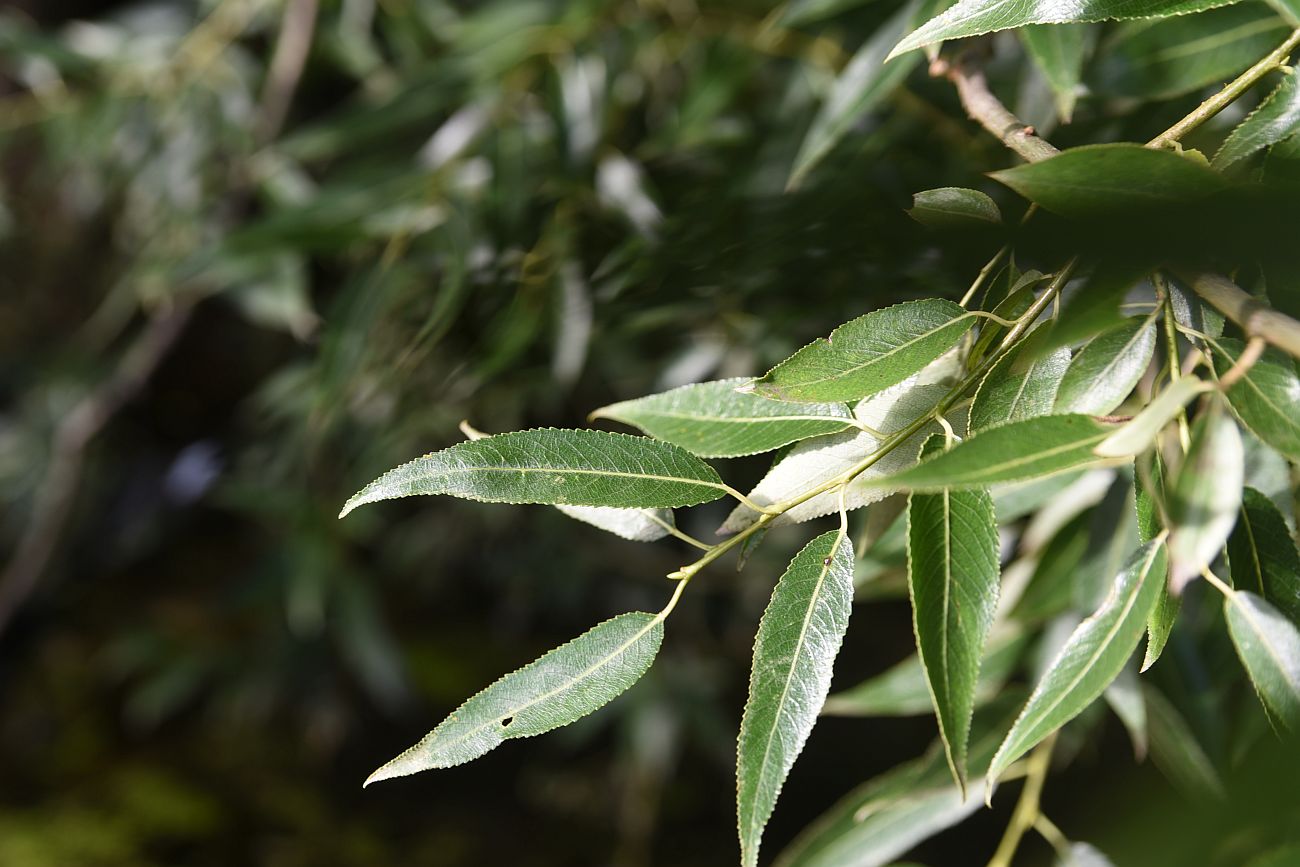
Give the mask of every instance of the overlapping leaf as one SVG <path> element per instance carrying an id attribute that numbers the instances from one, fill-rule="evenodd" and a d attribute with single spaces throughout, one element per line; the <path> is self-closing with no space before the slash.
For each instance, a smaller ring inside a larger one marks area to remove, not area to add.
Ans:
<path id="1" fill-rule="evenodd" d="M 1052 25 L 1029 25 L 1019 29 L 1019 35 L 1029 54 L 1051 86 L 1056 102 L 1059 118 L 1067 123 L 1071 120 L 1074 107 L 1081 90 L 1081 75 L 1085 59 L 1090 52 L 1096 36 L 1096 29 L 1087 24 L 1056 24 Z"/>
<path id="2" fill-rule="evenodd" d="M 1155 321 L 1134 317 L 1124 324 L 1091 340 L 1075 357 L 1063 377 L 1056 395 L 1055 408 L 1056 412 L 1104 415 L 1118 407 L 1134 388 L 1145 372 L 1154 353 L 1156 334 Z"/>
<path id="3" fill-rule="evenodd" d="M 757 631 L 749 691 L 737 745 L 738 819 L 742 865 L 756 866 L 762 834 L 785 780 L 812 729 L 830 686 L 833 665 L 847 627 L 853 596 L 853 547 L 839 529 L 818 536 L 797 554 L 779 580 Z"/>
<path id="4" fill-rule="evenodd" d="M 1100 608 L 1078 626 L 1043 676 L 990 765 L 989 778 L 995 780 L 1009 765 L 1051 733 L 1076 716 L 1095 700 L 1118 675 L 1143 635 L 1149 610 L 1155 602 L 1164 573 L 1164 549 L 1162 540 L 1154 540 L 1140 547 L 1116 578 L 1110 594 Z"/>
<path id="5" fill-rule="evenodd" d="M 1300 80 L 1293 74 L 1283 76 L 1277 86 L 1262 103 L 1233 130 L 1214 157 L 1213 164 L 1216 168 L 1225 168 L 1300 131 Z"/>
<path id="6" fill-rule="evenodd" d="M 1225 602 L 1225 614 L 1232 639 L 1270 720 L 1279 731 L 1293 735 L 1300 734 L 1300 633 L 1295 625 L 1268 602 L 1252 593 L 1244 591 L 1231 591 Z"/>
<path id="7" fill-rule="evenodd" d="M 1227 389 L 1226 393 L 1233 410 L 1246 426 L 1262 440 L 1294 461 L 1300 461 L 1300 383 L 1293 360 L 1277 350 L 1268 348 L 1240 380 Z M 1215 368 L 1219 375 L 1226 373 L 1244 351 L 1244 344 L 1237 340 L 1222 338 L 1213 342 Z"/>
<path id="8" fill-rule="evenodd" d="M 1249 591 L 1265 599 L 1289 617 L 1293 622 L 1300 623 L 1300 555 L 1285 519 L 1270 499 L 1252 487 L 1245 487 L 1243 495 L 1240 514 L 1227 544 L 1233 584 L 1237 589 Z"/>
<path id="9" fill-rule="evenodd" d="M 662 393 L 609 405 L 591 413 L 592 418 L 609 418 L 635 426 L 656 439 L 673 443 L 701 457 L 731 457 L 762 453 L 808 437 L 842 431 L 854 425 L 853 416 L 843 403 L 809 404 L 786 403 L 736 391 L 749 380 L 741 378 L 687 385 Z"/>
<path id="10" fill-rule="evenodd" d="M 818 340 L 800 350 L 753 383 L 753 391 L 764 397 L 802 402 L 851 400 L 874 394 L 900 382 L 921 370 L 953 347 L 976 321 L 955 303 L 941 299 L 926 299 L 901 303 L 857 318 L 836 328 L 828 338 Z"/>
<path id="11" fill-rule="evenodd" d="M 626 690 L 648 669 L 659 649 L 663 634 L 662 616 L 635 611 L 607 620 L 525 667 L 507 675 L 465 702 L 420 742 L 374 772 L 366 784 L 430 769 L 448 767 L 471 761 L 508 739 L 534 736 L 568 724 L 596 710 Z"/>
<path id="12" fill-rule="evenodd" d="M 1190 448 L 1171 486 L 1169 504 L 1170 534 L 1169 539 L 1170 583 L 1176 593 L 1213 561 L 1223 548 L 1236 521 L 1241 504 L 1244 479 L 1244 458 L 1241 437 L 1235 423 L 1225 412 L 1212 410 L 1199 417 L 1193 427 Z"/>
<path id="13" fill-rule="evenodd" d="M 1063 347 L 1042 355 L 1029 351 L 1032 347 L 1009 353 L 995 364 L 982 381 L 971 405 L 969 427 L 972 432 L 1001 423 L 1045 415 L 1052 411 L 1062 379 L 1071 363 L 1071 352 Z"/>
<path id="14" fill-rule="evenodd" d="M 486 502 L 529 503 L 646 508 L 685 506 L 715 500 L 726 492 L 719 477 L 709 465 L 679 447 L 646 438 L 589 430 L 538 429 L 503 434 L 464 442 L 410 462 L 385 473 L 347 501 L 340 516 L 364 504 L 386 499 L 427 494 L 447 494 Z"/>
<path id="15" fill-rule="evenodd" d="M 1162 523 L 1161 506 L 1165 500 L 1164 467 L 1157 453 L 1151 460 L 1149 471 L 1144 477 L 1140 473 L 1135 502 L 1139 542 L 1146 544 L 1160 534 L 1164 528 Z M 1157 661 L 1167 643 L 1181 606 L 1181 598 L 1170 593 L 1167 580 L 1162 582 L 1161 590 L 1148 618 L 1148 639 L 1142 664 L 1139 671 L 1144 672 Z"/>

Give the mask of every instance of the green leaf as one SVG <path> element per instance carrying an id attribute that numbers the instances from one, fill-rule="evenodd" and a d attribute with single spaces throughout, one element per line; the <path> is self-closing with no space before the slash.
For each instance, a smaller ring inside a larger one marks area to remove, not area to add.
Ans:
<path id="1" fill-rule="evenodd" d="M 1090 82 L 1094 91 L 1105 96 L 1160 100 L 1171 98 L 1228 81 L 1272 50 L 1285 37 L 1287 29 L 1281 20 L 1262 3 L 1241 3 L 1194 15 L 1132 22 L 1119 26 L 1105 44 L 1094 67 Z"/>
<path id="2" fill-rule="evenodd" d="M 1226 0 L 1094 0 L 1085 4 L 1063 3 L 1058 0 L 962 0 L 945 12 L 927 22 L 901 42 L 890 52 L 892 56 L 933 43 L 1037 24 L 1085 23 L 1119 19 L 1164 17 L 1184 14 L 1223 5 Z"/>
<path id="3" fill-rule="evenodd" d="M 934 702 L 919 655 L 913 654 L 884 672 L 844 691 L 830 695 L 822 708 L 823 715 L 857 717 L 905 717 L 925 714 L 934 711 Z M 979 671 L 974 695 L 976 708 L 998 695 L 1016 666 L 1028 641 L 1028 635 L 1019 632 L 995 630 L 988 643 Z"/>
<path id="4" fill-rule="evenodd" d="M 677 446 L 645 438 L 591 430 L 536 429 L 498 435 L 465 442 L 401 465 L 376 479 L 347 501 L 339 517 L 366 503 L 414 495 L 445 494 L 486 502 L 529 503 L 648 508 L 684 506 L 711 501 L 725 494 L 725 488 L 716 472 L 706 463 Z"/>
<path id="5" fill-rule="evenodd" d="M 876 485 L 916 491 L 931 491 L 949 488 L 969 489 L 1045 476 L 1099 463 L 1092 449 L 1105 438 L 1113 428 L 1084 415 L 1061 415 L 1025 419 L 996 426 L 979 432 L 945 452 L 927 459 L 911 469 L 872 482 Z"/>
<path id="6" fill-rule="evenodd" d="M 1156 342 L 1156 327 L 1153 319 L 1134 317 L 1124 324 L 1093 339 L 1076 355 L 1062 379 L 1056 396 L 1055 407 L 1056 412 L 1107 415 L 1122 403 L 1143 376 L 1153 356 Z"/>
<path id="7" fill-rule="evenodd" d="M 911 494 L 908 507 L 908 579 L 918 651 L 933 700 L 941 736 L 953 774 L 964 794 L 968 741 L 982 653 L 997 605 L 999 585 L 999 543 L 993 501 L 987 489 Z M 942 436 L 934 436 L 922 447 L 922 455 L 942 451 Z"/>
<path id="8" fill-rule="evenodd" d="M 913 205 L 907 214 L 917 221 L 931 228 L 951 228 L 1000 224 L 1002 219 L 998 206 L 988 195 L 976 190 L 957 187 L 944 187 L 917 192 L 913 197 Z"/>
<path id="9" fill-rule="evenodd" d="M 778 582 L 757 633 L 748 696 L 739 734 L 737 763 L 739 832 L 743 866 L 757 865 L 761 834 L 772 812 L 785 779 L 808 738 L 829 689 L 833 665 L 848 624 L 853 594 L 853 548 L 840 529 L 819 535 L 797 554 Z"/>
<path id="10" fill-rule="evenodd" d="M 1148 713 L 1148 726 L 1151 757 L 1163 774 L 1181 791 L 1194 798 L 1213 800 L 1222 798 L 1224 794 L 1223 784 L 1213 763 L 1205 752 L 1188 723 L 1172 704 L 1155 688 L 1147 686 L 1143 691 Z"/>
<path id="11" fill-rule="evenodd" d="M 989 779 L 994 780 L 1014 761 L 1091 704 L 1119 674 L 1143 635 L 1149 610 L 1155 602 L 1164 573 L 1164 549 L 1161 541 L 1155 540 L 1139 548 L 1117 576 L 1110 594 L 1100 608 L 1079 625 L 1046 671 L 1000 748 L 990 767 Z"/>
<path id="12" fill-rule="evenodd" d="M 1213 387 L 1194 376 L 1185 376 L 1165 388 L 1157 395 L 1135 416 L 1116 430 L 1093 450 L 1098 456 L 1114 458 L 1132 457 L 1142 453 L 1151 447 L 1159 433 L 1176 418 L 1190 400 Z"/>
<path id="13" fill-rule="evenodd" d="M 1215 559 L 1223 548 L 1234 525 L 1241 505 L 1244 479 L 1244 456 L 1241 437 L 1234 421 L 1215 404 L 1197 419 L 1192 428 L 1190 448 L 1172 483 L 1168 507 L 1170 523 L 1169 549 L 1171 589 L 1177 593 Z"/>
<path id="14" fill-rule="evenodd" d="M 1300 632 L 1284 615 L 1262 598 L 1246 591 L 1232 591 L 1225 600 L 1225 610 L 1229 631 L 1239 656 L 1274 727 L 1281 733 L 1300 734 Z"/>
<path id="15" fill-rule="evenodd" d="M 505 676 L 465 702 L 416 745 L 372 773 L 365 785 L 434 768 L 445 768 L 471 761 L 511 738 L 535 736 L 570 723 L 598 709 L 625 691 L 645 673 L 657 653 L 663 637 L 663 616 L 634 611 L 609 619 L 524 667 Z"/>
<path id="16" fill-rule="evenodd" d="M 1127 663 L 1113 682 L 1104 690 L 1103 697 L 1129 733 L 1134 749 L 1135 757 L 1139 762 L 1143 760 L 1147 752 L 1149 742 L 1148 725 L 1148 714 L 1136 667 Z"/>
<path id="17" fill-rule="evenodd" d="M 836 433 L 854 425 L 852 414 L 844 403 L 810 404 L 786 403 L 735 390 L 749 380 L 740 378 L 682 386 L 667 392 L 609 405 L 593 412 L 591 418 L 609 418 L 637 427 L 654 438 L 672 443 L 702 457 L 735 457 L 770 451 L 792 442 L 821 434 Z"/>
<path id="18" fill-rule="evenodd" d="M 1135 144 L 1118 143 L 1091 145 L 1070 149 L 1048 159 L 992 173 L 991 176 L 1042 207 L 1067 217 L 1092 218 L 1162 207 L 1182 206 L 1199 201 L 1225 188 L 1227 182 L 1210 168 L 1170 151 L 1152 149 Z"/>
<path id="19" fill-rule="evenodd" d="M 1242 378 L 1226 390 L 1228 401 L 1237 416 L 1250 431 L 1294 462 L 1300 462 L 1300 383 L 1293 360 L 1278 350 L 1269 348 Z M 1215 370 L 1220 377 L 1228 371 L 1244 351 L 1245 346 L 1241 341 L 1223 338 L 1213 342 Z"/>
<path id="20" fill-rule="evenodd" d="M 1067 124 L 1071 120 L 1074 107 L 1081 89 L 1081 75 L 1085 58 L 1091 51 L 1096 35 L 1096 29 L 1086 24 L 1056 24 L 1052 25 L 1030 25 L 1019 29 L 1018 34 L 1027 51 L 1052 88 L 1060 119 Z"/>
<path id="21" fill-rule="evenodd" d="M 945 6 L 949 0 L 912 0 L 907 5 L 877 29 L 848 62 L 833 84 L 824 104 L 814 119 L 799 149 L 788 183 L 789 189 L 799 186 L 808 174 L 863 117 L 897 89 L 923 58 L 919 55 L 889 65 L 884 62 L 891 47 L 910 29 Z"/>
<path id="22" fill-rule="evenodd" d="M 673 513 L 668 509 L 632 509 L 596 506 L 573 506 L 557 505 L 556 509 L 569 517 L 632 541 L 655 541 L 669 535 L 669 527 L 675 527 Z"/>
<path id="23" fill-rule="evenodd" d="M 1270 6 L 1274 8 L 1280 16 L 1281 16 L 1293 26 L 1300 26 L 1300 0 L 1267 0 Z"/>
<path id="24" fill-rule="evenodd" d="M 1214 157 L 1212 164 L 1215 168 L 1225 168 L 1300 131 L 1300 81 L 1295 74 L 1284 75 L 1277 86 L 1262 103 L 1233 130 Z"/>
<path id="25" fill-rule="evenodd" d="M 1080 288 L 1066 299 L 1060 315 L 1048 325 L 1041 327 L 1030 336 L 1029 340 L 1035 351 L 1042 354 L 1061 346 L 1072 345 L 1119 326 L 1125 321 L 1121 305 L 1132 287 L 1151 272 L 1149 264 L 1140 262 L 1107 261 L 1098 265 L 1087 277 Z"/>
<path id="26" fill-rule="evenodd" d="M 1249 591 L 1264 598 L 1295 622 L 1300 623 L 1300 553 L 1282 514 L 1269 498 L 1254 488 L 1246 487 L 1243 492 L 1241 511 L 1228 542 L 1229 559 L 1233 584 L 1237 589 Z"/>
<path id="27" fill-rule="evenodd" d="M 1140 483 L 1136 495 L 1136 507 L 1139 543 L 1145 544 L 1159 535 L 1163 529 L 1160 506 L 1165 500 L 1164 472 L 1163 463 L 1158 454 L 1153 454 L 1149 474 L 1145 476 L 1139 474 Z M 1145 672 L 1157 661 L 1167 643 L 1181 606 L 1181 598 L 1169 592 L 1167 580 L 1161 582 L 1161 590 L 1148 618 L 1148 639 L 1143 660 L 1139 672 Z"/>
<path id="28" fill-rule="evenodd" d="M 971 405 L 969 425 L 971 433 L 1004 422 L 1046 415 L 1052 411 L 1058 389 L 1070 364 L 1071 352 L 1063 347 L 1043 355 L 1032 352 L 1032 347 L 1023 347 L 998 361 L 983 379 Z"/>
<path id="29" fill-rule="evenodd" d="M 1170 277 L 1166 279 L 1170 290 L 1170 301 L 1177 323 L 1213 338 L 1222 336 L 1226 320 L 1219 311 L 1207 304 L 1175 278 Z M 1196 345 L 1201 346 L 1199 338 L 1190 338 Z"/>
<path id="30" fill-rule="evenodd" d="M 930 364 L 954 346 L 973 325 L 975 318 L 953 302 L 941 299 L 928 299 L 906 302 L 866 314 L 836 328 L 828 338 L 816 340 L 776 366 L 763 377 L 754 381 L 752 390 L 763 397 L 804 402 L 852 400 L 873 394 L 898 383 Z"/>

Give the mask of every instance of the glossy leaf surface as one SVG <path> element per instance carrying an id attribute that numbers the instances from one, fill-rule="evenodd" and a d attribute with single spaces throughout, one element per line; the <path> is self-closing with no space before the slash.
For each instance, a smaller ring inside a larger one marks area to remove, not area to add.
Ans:
<path id="1" fill-rule="evenodd" d="M 1001 423 L 1050 414 L 1056 401 L 1058 390 L 1071 362 L 1071 352 L 1063 347 L 1046 354 L 1038 355 L 1024 350 L 1012 352 L 995 364 L 981 383 L 971 406 L 969 425 L 972 432 Z"/>
<path id="2" fill-rule="evenodd" d="M 1294 461 L 1300 461 L 1300 382 L 1293 360 L 1276 349 L 1267 349 L 1243 377 L 1226 391 L 1231 407 L 1244 424 L 1263 441 Z M 1245 345 L 1237 340 L 1222 338 L 1213 342 L 1215 369 L 1221 377 L 1244 352 Z"/>
<path id="3" fill-rule="evenodd" d="M 1120 405 L 1138 383 L 1151 361 L 1156 343 L 1155 321 L 1135 318 L 1117 328 L 1093 339 L 1077 353 L 1063 377 L 1056 395 L 1055 410 L 1059 412 L 1106 415 Z"/>
<path id="4" fill-rule="evenodd" d="M 1241 505 L 1244 480 L 1244 458 L 1241 437 L 1235 423 L 1224 411 L 1210 411 L 1199 417 L 1192 428 L 1190 449 L 1171 486 L 1169 504 L 1170 531 L 1169 546 L 1171 587 L 1177 592 L 1216 558 L 1226 542 L 1235 523 Z"/>
<path id="5" fill-rule="evenodd" d="M 1279 731 L 1294 735 L 1300 732 L 1300 635 L 1295 624 L 1262 598 L 1245 591 L 1233 591 L 1225 602 L 1225 614 L 1231 636 L 1240 658 L 1272 723 Z"/>

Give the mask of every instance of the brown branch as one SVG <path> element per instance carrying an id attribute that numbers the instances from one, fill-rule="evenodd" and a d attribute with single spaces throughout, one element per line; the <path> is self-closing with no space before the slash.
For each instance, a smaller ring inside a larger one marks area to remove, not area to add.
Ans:
<path id="1" fill-rule="evenodd" d="M 952 63 L 939 58 L 930 67 L 931 74 L 937 77 L 946 77 L 955 85 L 961 102 L 969 116 L 1028 162 L 1037 162 L 1059 154 L 1058 149 L 1037 135 L 1033 127 L 1018 119 L 990 90 L 983 72 L 968 65 L 959 59 Z"/>
<path id="2" fill-rule="evenodd" d="M 1259 338 L 1295 356 L 1300 358 L 1300 322 L 1260 302 L 1224 276 L 1207 272 L 1185 271 L 1174 269 L 1175 274 L 1205 300 L 1242 328 L 1248 338 Z"/>
<path id="3" fill-rule="evenodd" d="M 0 580 L 0 633 L 36 588 L 53 554 L 70 514 L 82 471 L 85 452 L 90 443 L 116 413 L 141 391 L 184 328 L 193 309 L 193 299 L 185 299 L 154 315 L 108 379 L 79 402 L 61 421 L 56 430 L 47 471 L 40 483 L 31 517 Z"/>

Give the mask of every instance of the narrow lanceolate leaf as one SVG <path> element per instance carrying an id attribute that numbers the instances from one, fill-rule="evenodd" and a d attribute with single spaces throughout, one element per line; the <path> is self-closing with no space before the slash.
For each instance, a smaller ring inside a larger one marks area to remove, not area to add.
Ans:
<path id="1" fill-rule="evenodd" d="M 967 749 L 982 652 L 996 610 L 999 584 L 998 534 L 992 498 L 986 489 L 912 494 L 908 506 L 908 583 L 917 645 L 949 763 L 960 788 L 965 789 Z M 942 437 L 935 436 L 924 445 L 922 454 L 942 449 Z"/>
<path id="2" fill-rule="evenodd" d="M 1235 523 L 1241 504 L 1244 479 L 1244 453 L 1240 434 L 1233 419 L 1216 407 L 1198 418 L 1192 429 L 1190 449 L 1172 484 L 1169 505 L 1170 530 L 1169 545 L 1171 587 L 1176 594 L 1215 559 L 1223 548 Z"/>
<path id="3" fill-rule="evenodd" d="M 990 768 L 989 779 L 994 780 L 1018 758 L 1090 705 L 1119 674 L 1143 635 L 1149 610 L 1155 602 L 1164 574 L 1164 550 L 1162 540 L 1154 540 L 1138 549 L 1116 578 L 1110 594 L 1100 607 L 1077 627 L 1044 675 L 996 755 Z"/>
<path id="4" fill-rule="evenodd" d="M 557 505 L 557 510 L 574 519 L 602 529 L 628 540 L 649 542 L 664 538 L 675 525 L 672 511 L 668 509 L 635 509 L 595 506 L 575 506 Z"/>
<path id="5" fill-rule="evenodd" d="M 634 611 L 604 622 L 525 667 L 507 675 L 465 702 L 420 742 L 374 772 L 365 784 L 431 769 L 459 765 L 483 755 L 507 739 L 534 736 L 568 724 L 603 706 L 635 683 L 649 667 L 659 649 L 663 634 L 662 616 Z"/>
<path id="6" fill-rule="evenodd" d="M 609 418 L 635 426 L 654 438 L 676 444 L 701 457 L 732 457 L 762 453 L 808 437 L 842 431 L 854 425 L 852 414 L 844 403 L 797 404 L 768 399 L 735 390 L 749 380 L 741 378 L 688 385 L 663 393 L 609 405 L 593 412 L 591 418 Z"/>
<path id="7" fill-rule="evenodd" d="M 1146 686 L 1143 692 L 1148 713 L 1150 748 L 1152 758 L 1159 769 L 1178 789 L 1191 797 L 1210 800 L 1222 798 L 1224 794 L 1223 784 L 1213 763 L 1196 737 L 1189 724 L 1173 705 L 1154 687 Z"/>
<path id="8" fill-rule="evenodd" d="M 1213 166 L 1217 168 L 1225 168 L 1300 131 L 1300 80 L 1294 74 L 1284 75 L 1278 85 L 1259 107 L 1234 129 L 1214 157 Z"/>
<path id="9" fill-rule="evenodd" d="M 1264 598 L 1295 622 L 1300 624 L 1300 556 L 1283 515 L 1268 497 L 1251 487 L 1245 487 L 1240 514 L 1228 542 L 1229 559 L 1233 583 L 1236 588 L 1254 593 Z"/>
<path id="10" fill-rule="evenodd" d="M 914 193 L 912 208 L 908 210 L 909 216 L 926 226 L 942 229 L 996 225 L 1002 222 L 999 207 L 988 195 L 973 189 L 954 187 L 944 187 Z"/>
<path id="11" fill-rule="evenodd" d="M 1002 424 L 979 432 L 945 452 L 926 459 L 916 466 L 897 474 L 872 481 L 873 485 L 918 491 L 935 491 L 945 488 L 968 489 L 1041 477 L 1097 464 L 1099 460 L 1093 453 L 1093 448 L 1108 435 L 1113 427 L 1083 415 L 1060 415 L 1026 419 Z"/>
<path id="12" fill-rule="evenodd" d="M 1105 415 L 1118 407 L 1134 388 L 1145 372 L 1153 355 L 1156 341 L 1156 329 L 1154 319 L 1134 318 L 1119 327 L 1093 339 L 1076 356 L 1065 373 L 1056 396 L 1055 408 L 1057 412 Z"/>
<path id="13" fill-rule="evenodd" d="M 847 627 L 853 593 L 853 547 L 841 531 L 835 529 L 816 538 L 797 554 L 778 582 L 757 633 L 749 692 L 738 740 L 738 823 L 743 866 L 757 865 L 760 839 L 785 779 L 808 738 L 829 688 L 833 664 Z"/>
<path id="14" fill-rule="evenodd" d="M 1268 602 L 1252 593 L 1233 590 L 1225 602 L 1225 612 L 1230 633 L 1240 658 L 1273 725 L 1280 732 L 1293 735 L 1300 734 L 1300 634 L 1294 624 Z"/>
<path id="15" fill-rule="evenodd" d="M 804 402 L 852 400 L 873 394 L 902 381 L 934 361 L 954 346 L 973 325 L 975 319 L 954 302 L 941 299 L 928 299 L 902 303 L 864 315 L 836 328 L 829 337 L 806 346 L 753 383 L 753 391 L 763 397 Z"/>
<path id="16" fill-rule="evenodd" d="M 1300 462 L 1300 382 L 1293 361 L 1278 350 L 1268 349 L 1239 381 L 1233 384 L 1226 392 L 1231 407 L 1244 424 L 1263 441 L 1296 462 Z M 1238 359 L 1245 347 L 1241 341 L 1222 338 L 1213 342 L 1215 369 L 1221 377 Z"/>
<path id="17" fill-rule="evenodd" d="M 1163 532 L 1161 505 L 1165 500 L 1164 472 L 1163 463 L 1158 454 L 1153 454 L 1148 474 L 1139 474 L 1139 482 L 1136 494 L 1136 508 L 1139 543 L 1146 544 Z M 1144 672 L 1157 661 L 1167 643 L 1181 606 L 1181 597 L 1170 594 L 1167 580 L 1162 580 L 1160 593 L 1148 617 L 1148 637 L 1144 657 L 1138 673 Z"/>
<path id="18" fill-rule="evenodd" d="M 1190 13 L 1222 5 L 1232 0 L 1107 0 L 1085 4 L 1062 2 L 1058 0 L 962 0 L 944 13 L 932 19 L 899 43 L 891 52 L 891 56 L 936 42 L 972 36 L 1035 24 L 1085 23 L 1119 19 L 1162 17 Z"/>
<path id="19" fill-rule="evenodd" d="M 995 364 L 982 381 L 971 405 L 969 427 L 972 432 L 1001 423 L 1045 415 L 1052 412 L 1058 389 L 1070 364 L 1071 354 L 1069 349 L 1063 347 L 1042 355 L 1022 350 L 1010 353 Z"/>
<path id="20" fill-rule="evenodd" d="M 1190 400 L 1213 387 L 1194 376 L 1186 376 L 1166 387 L 1157 395 L 1134 417 L 1119 427 L 1093 450 L 1098 456 L 1112 458 L 1125 458 L 1141 454 L 1153 445 L 1160 432 L 1173 421 Z"/>
<path id="21" fill-rule="evenodd" d="M 993 177 L 1044 208 L 1068 217 L 1093 218 L 1191 204 L 1222 190 L 1227 184 L 1221 176 L 1208 167 L 1171 151 L 1150 149 L 1140 145 L 1119 143 L 1084 146 L 1070 149 L 1048 159 L 992 173 Z"/>
<path id="22" fill-rule="evenodd" d="M 339 517 L 361 505 L 387 499 L 426 494 L 446 494 L 485 502 L 528 503 L 645 508 L 685 506 L 715 500 L 726 492 L 719 476 L 709 465 L 677 446 L 645 438 L 591 430 L 538 429 L 503 434 L 465 442 L 410 462 L 385 473 L 348 500 Z"/>
<path id="23" fill-rule="evenodd" d="M 1022 42 L 1050 85 L 1056 100 L 1058 115 L 1063 122 L 1069 122 L 1081 88 L 1081 75 L 1084 62 L 1095 41 L 1096 29 L 1086 24 L 1057 24 L 1053 25 L 1029 25 L 1018 30 Z"/>

